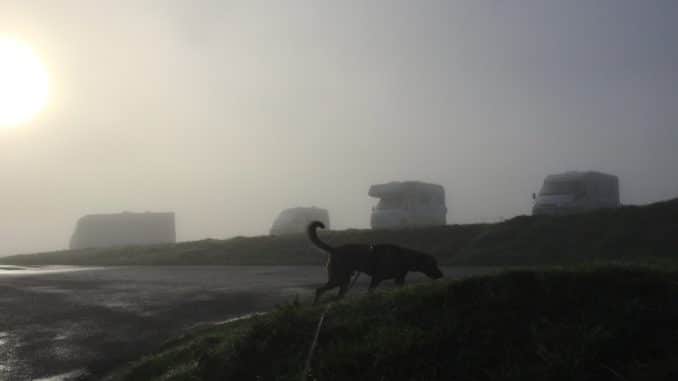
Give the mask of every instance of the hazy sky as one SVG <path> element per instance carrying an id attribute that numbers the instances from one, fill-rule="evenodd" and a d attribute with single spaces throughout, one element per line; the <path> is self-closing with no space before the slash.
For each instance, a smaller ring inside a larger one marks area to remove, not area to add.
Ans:
<path id="1" fill-rule="evenodd" d="M 568 170 L 601 170 L 619 175 L 623 203 L 646 203 L 678 196 L 678 2 L 672 0 L 452 1 L 178 1 L 0 0 L 0 33 L 30 45 L 46 64 L 51 82 L 49 105 L 32 123 L 15 129 L 0 129 L 0 255 L 66 247 L 77 219 L 83 214 L 125 211 L 176 211 L 178 240 L 265 234 L 277 213 L 288 206 L 313 205 L 328 208 L 334 228 L 367 227 L 372 200 L 366 194 L 371 183 L 415 179 L 440 183 L 447 189 L 448 223 L 492 221 L 530 212 L 532 195 L 546 174 Z"/>

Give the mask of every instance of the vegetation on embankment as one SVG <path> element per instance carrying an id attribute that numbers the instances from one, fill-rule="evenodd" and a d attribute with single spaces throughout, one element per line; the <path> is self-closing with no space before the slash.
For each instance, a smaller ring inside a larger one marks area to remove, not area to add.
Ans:
<path id="1" fill-rule="evenodd" d="M 672 258 L 678 255 L 678 198 L 670 201 L 637 207 L 627 207 L 578 215 L 556 217 L 548 216 L 520 216 L 501 223 L 464 225 L 398 230 L 355 230 L 320 232 L 321 237 L 333 245 L 351 242 L 376 243 L 389 242 L 428 252 L 436 256 L 442 264 L 477 265 L 523 265 L 562 264 L 586 261 L 632 260 L 654 258 Z M 287 236 L 238 237 L 225 240 L 206 240 L 166 245 L 52 252 L 0 258 L 0 263 L 19 265 L 295 265 L 321 264 L 327 258 L 309 243 L 304 233 Z"/>
<path id="2" fill-rule="evenodd" d="M 326 316 L 311 365 L 310 380 L 666 380 L 678 377 L 678 324 L 678 273 L 634 267 L 605 267 L 581 270 L 523 271 L 406 288 L 348 300 L 331 306 Z M 163 348 L 117 371 L 110 379 L 117 380 L 299 380 L 319 317 L 324 308 L 288 305 L 268 314 L 199 332 L 166 344 Z"/>

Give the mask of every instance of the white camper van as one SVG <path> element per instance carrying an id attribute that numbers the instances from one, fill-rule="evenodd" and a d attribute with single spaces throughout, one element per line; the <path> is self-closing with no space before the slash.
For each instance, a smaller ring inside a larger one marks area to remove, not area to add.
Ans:
<path id="1" fill-rule="evenodd" d="M 538 194 L 533 194 L 534 203 L 532 215 L 559 215 L 579 213 L 604 208 L 615 208 L 620 206 L 619 189 L 619 182 L 616 176 L 593 171 L 581 172 L 574 171 L 546 176 L 541 189 Z"/>
<path id="2" fill-rule="evenodd" d="M 296 207 L 283 210 L 276 218 L 270 230 L 270 235 L 279 235 L 299 233 L 305 232 L 308 225 L 313 221 L 320 221 L 325 225 L 326 229 L 330 228 L 328 211 L 325 209 L 314 207 Z"/>
<path id="3" fill-rule="evenodd" d="M 150 245 L 176 242 L 175 221 L 174 212 L 158 213 L 147 212 L 141 213 L 124 212 L 111 214 L 96 214 L 83 216 L 77 222 L 75 230 L 70 241 L 70 248 L 75 249 L 138 245 Z"/>
<path id="4" fill-rule="evenodd" d="M 441 185 L 412 181 L 405 182 L 393 182 L 371 186 L 368 195 L 380 199 L 377 205 L 372 209 L 371 218 L 371 228 L 376 229 L 422 226 L 445 225 L 447 210 L 445 203 L 445 194 L 444 189 Z"/>

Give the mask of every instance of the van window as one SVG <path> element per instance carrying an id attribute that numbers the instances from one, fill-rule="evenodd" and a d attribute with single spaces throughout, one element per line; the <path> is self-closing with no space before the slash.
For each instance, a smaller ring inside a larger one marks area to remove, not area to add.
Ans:
<path id="1" fill-rule="evenodd" d="M 404 208 L 403 199 L 402 197 L 397 197 L 393 196 L 391 197 L 381 198 L 377 206 L 377 209 L 402 209 Z"/>
<path id="2" fill-rule="evenodd" d="M 584 184 L 578 181 L 552 181 L 544 183 L 540 195 L 573 195 L 585 193 L 585 189 Z"/>

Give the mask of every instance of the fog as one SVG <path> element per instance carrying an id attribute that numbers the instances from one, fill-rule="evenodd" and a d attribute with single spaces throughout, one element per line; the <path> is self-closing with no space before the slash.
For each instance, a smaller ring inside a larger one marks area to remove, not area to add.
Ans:
<path id="1" fill-rule="evenodd" d="M 28 43 L 45 63 L 51 80 L 48 107 L 32 122 L 16 128 L 0 128 L 0 255 L 66 248 L 77 219 L 84 214 L 129 211 L 175 211 L 178 240 L 265 234 L 279 211 L 288 207 L 313 205 L 329 209 L 333 229 L 368 228 L 370 208 L 376 203 L 366 195 L 371 184 L 395 180 L 421 180 L 442 184 L 447 191 L 448 223 L 495 221 L 531 212 L 532 195 L 546 174 L 569 170 L 599 170 L 619 175 L 623 204 L 643 204 L 678 196 L 678 46 L 677 1 L 390 1 L 39 1 L 3 0 L 0 4 L 0 33 Z"/>

